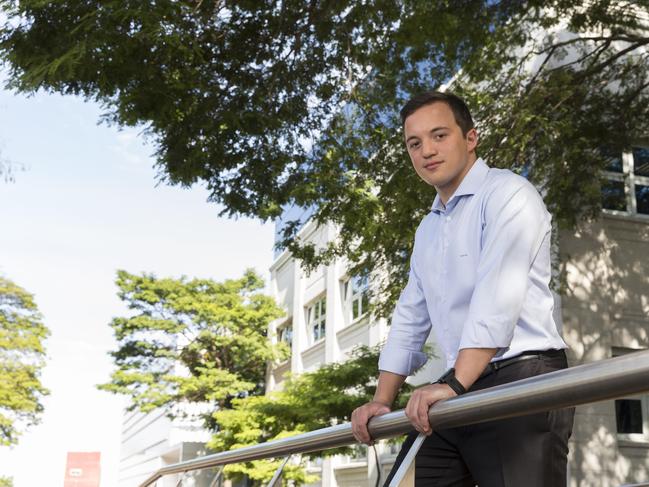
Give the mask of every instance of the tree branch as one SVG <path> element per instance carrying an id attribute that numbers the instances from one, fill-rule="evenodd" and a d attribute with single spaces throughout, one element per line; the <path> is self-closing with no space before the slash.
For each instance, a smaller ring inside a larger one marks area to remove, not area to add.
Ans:
<path id="1" fill-rule="evenodd" d="M 645 45 L 649 44 L 649 37 L 640 42 L 632 45 L 618 52 L 603 62 L 591 67 L 588 69 L 581 72 L 577 78 L 577 80 L 582 80 L 585 78 L 598 71 L 600 71 L 614 63 L 618 59 L 635 50 Z"/>

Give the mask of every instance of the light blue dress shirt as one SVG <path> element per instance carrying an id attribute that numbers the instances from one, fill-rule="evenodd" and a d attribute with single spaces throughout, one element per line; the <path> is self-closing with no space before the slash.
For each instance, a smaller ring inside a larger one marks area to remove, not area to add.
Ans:
<path id="1" fill-rule="evenodd" d="M 416 233 L 409 278 L 394 311 L 388 338 L 379 360 L 379 369 L 407 376 L 426 362 L 422 349 L 432 327 L 436 335 L 437 354 L 443 354 L 450 369 L 455 363 L 459 350 L 466 348 L 498 348 L 494 361 L 506 359 L 531 350 L 563 349 L 567 346 L 560 336 L 553 315 L 554 300 L 549 285 L 551 274 L 551 216 L 538 192 L 526 179 L 507 170 L 489 168 L 482 159 L 478 159 L 444 207 L 438 195 L 435 199 L 431 211 L 421 222 Z"/>

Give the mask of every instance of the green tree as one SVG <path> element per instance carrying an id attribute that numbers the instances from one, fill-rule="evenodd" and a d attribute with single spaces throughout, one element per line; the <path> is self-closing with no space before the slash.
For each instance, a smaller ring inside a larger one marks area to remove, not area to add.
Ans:
<path id="1" fill-rule="evenodd" d="M 49 391 L 41 384 L 40 375 L 45 363 L 44 341 L 49 334 L 32 295 L 8 279 L 0 276 L 0 446 L 17 444 L 20 434 L 28 427 L 38 423 L 43 409 L 42 401 Z"/>
<path id="2" fill-rule="evenodd" d="M 175 406 L 190 403 L 204 403 L 211 410 L 229 407 L 232 399 L 242 395 L 257 395 L 263 393 L 267 362 L 281 357 L 287 350 L 271 345 L 267 339 L 268 322 L 280 316 L 281 312 L 272 299 L 258 291 L 263 287 L 263 280 L 249 269 L 241 279 L 232 279 L 219 283 L 209 279 L 185 279 L 157 278 L 151 274 L 137 275 L 118 270 L 116 283 L 119 289 L 118 294 L 132 312 L 129 316 L 114 318 L 111 324 L 118 342 L 118 349 L 111 353 L 116 366 L 109 382 L 98 387 L 112 392 L 127 395 L 131 401 L 131 408 L 146 412 L 159 407 L 166 407 L 173 416 Z"/>
<path id="3" fill-rule="evenodd" d="M 120 297 L 132 312 L 126 317 L 116 317 L 111 324 L 118 342 L 118 349 L 112 353 L 116 367 L 109 382 L 98 387 L 130 397 L 130 408 L 146 412 L 159 407 L 166 408 L 171 416 L 184 414 L 182 405 L 202 405 L 204 424 L 215 434 L 207 446 L 219 452 L 328 426 L 337 422 L 348 421 L 352 410 L 372 397 L 375 389 L 379 347 L 356 349 L 348 362 L 328 364 L 313 372 L 289 377 L 280 391 L 265 395 L 265 375 L 268 363 L 283 360 L 289 356 L 285 344 L 273 345 L 267 334 L 269 322 L 282 314 L 271 298 L 262 294 L 263 282 L 253 271 L 247 271 L 243 277 L 218 283 L 208 279 L 162 279 L 148 274 L 136 275 L 119 270 L 116 282 Z M 268 481 L 277 467 L 277 461 L 267 460 L 227 466 L 226 473 L 231 477 L 247 476 L 255 482 Z M 301 483 L 312 480 L 301 465 L 288 465 L 285 475 Z M 404 406 L 410 391 L 407 385 L 396 406 Z"/>
<path id="4" fill-rule="evenodd" d="M 213 416 L 219 428 L 208 445 L 212 448 L 221 451 L 247 446 L 314 430 L 349 421 L 352 411 L 372 398 L 376 389 L 377 364 L 381 346 L 369 347 L 362 346 L 355 349 L 347 361 L 338 363 L 329 363 L 312 372 L 289 376 L 280 389 L 263 396 L 236 399 L 231 409 L 216 411 Z M 257 482 L 267 482 L 272 476 L 280 462 L 276 460 L 260 460 L 251 462 L 228 465 L 225 469 L 226 473 L 234 477 L 245 475 Z M 288 464 L 284 472 L 284 477 L 302 483 L 313 481 L 300 464 Z M 413 388 L 406 383 L 395 401 L 394 408 L 399 409 L 405 406 Z M 341 448 L 314 453 L 314 456 L 351 452 L 351 448 Z"/>
<path id="5" fill-rule="evenodd" d="M 340 240 L 321 250 L 297 240 L 298 221 L 286 226 L 283 243 L 310 268 L 335 256 L 346 255 L 355 273 L 365 274 L 380 265 L 387 273 L 375 298 L 382 313 L 389 310 L 405 279 L 415 226 L 431 205 L 435 193 L 414 175 L 402 146 L 398 108 L 415 92 L 440 86 L 453 78 L 453 88 L 471 100 L 483 138 L 478 151 L 492 164 L 525 173 L 544 193 L 546 202 L 560 224 L 568 226 L 597 215 L 600 208 L 600 172 L 607 162 L 596 150 L 603 146 L 619 150 L 646 133 L 649 124 L 647 34 L 648 3 L 617 0 L 481 1 L 368 0 L 361 2 L 270 1 L 119 1 L 55 2 L 0 0 L 8 19 L 0 34 L 0 50 L 9 68 L 8 87 L 28 94 L 38 90 L 80 95 L 105 105 L 107 122 L 140 127 L 156 142 L 159 179 L 174 184 L 207 183 L 212 201 L 222 205 L 224 214 L 276 218 L 288 204 L 311 209 L 317 222 L 334 221 L 340 228 Z"/>

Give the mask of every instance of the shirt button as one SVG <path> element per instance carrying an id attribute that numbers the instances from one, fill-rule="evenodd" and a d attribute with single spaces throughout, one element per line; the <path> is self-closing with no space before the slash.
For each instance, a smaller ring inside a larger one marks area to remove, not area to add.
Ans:
<path id="1" fill-rule="evenodd" d="M 447 216 L 446 219 L 446 221 L 451 221 L 451 217 L 449 216 Z"/>

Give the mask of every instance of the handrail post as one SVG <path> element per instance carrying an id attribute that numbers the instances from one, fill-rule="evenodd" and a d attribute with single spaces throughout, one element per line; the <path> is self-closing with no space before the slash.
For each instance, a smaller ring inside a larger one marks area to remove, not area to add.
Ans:
<path id="1" fill-rule="evenodd" d="M 182 473 L 176 485 L 176 487 L 181 487 L 183 484 L 184 479 L 187 477 L 188 472 L 186 471 Z"/>
<path id="2" fill-rule="evenodd" d="M 267 486 L 268 487 L 275 487 L 275 485 L 278 481 L 288 460 L 290 459 L 291 455 L 289 455 L 285 457 L 285 458 L 278 468 L 276 470 L 272 478 Z"/>
<path id="3" fill-rule="evenodd" d="M 415 457 L 427 436 L 421 432 L 416 438 L 399 466 L 397 471 L 390 482 L 389 487 L 414 487 L 415 483 L 414 471 L 415 467 Z"/>
<path id="4" fill-rule="evenodd" d="M 219 468 L 216 474 L 210 483 L 209 487 L 216 487 L 219 480 L 223 472 L 224 468 L 225 467 L 220 467 L 222 468 Z"/>

